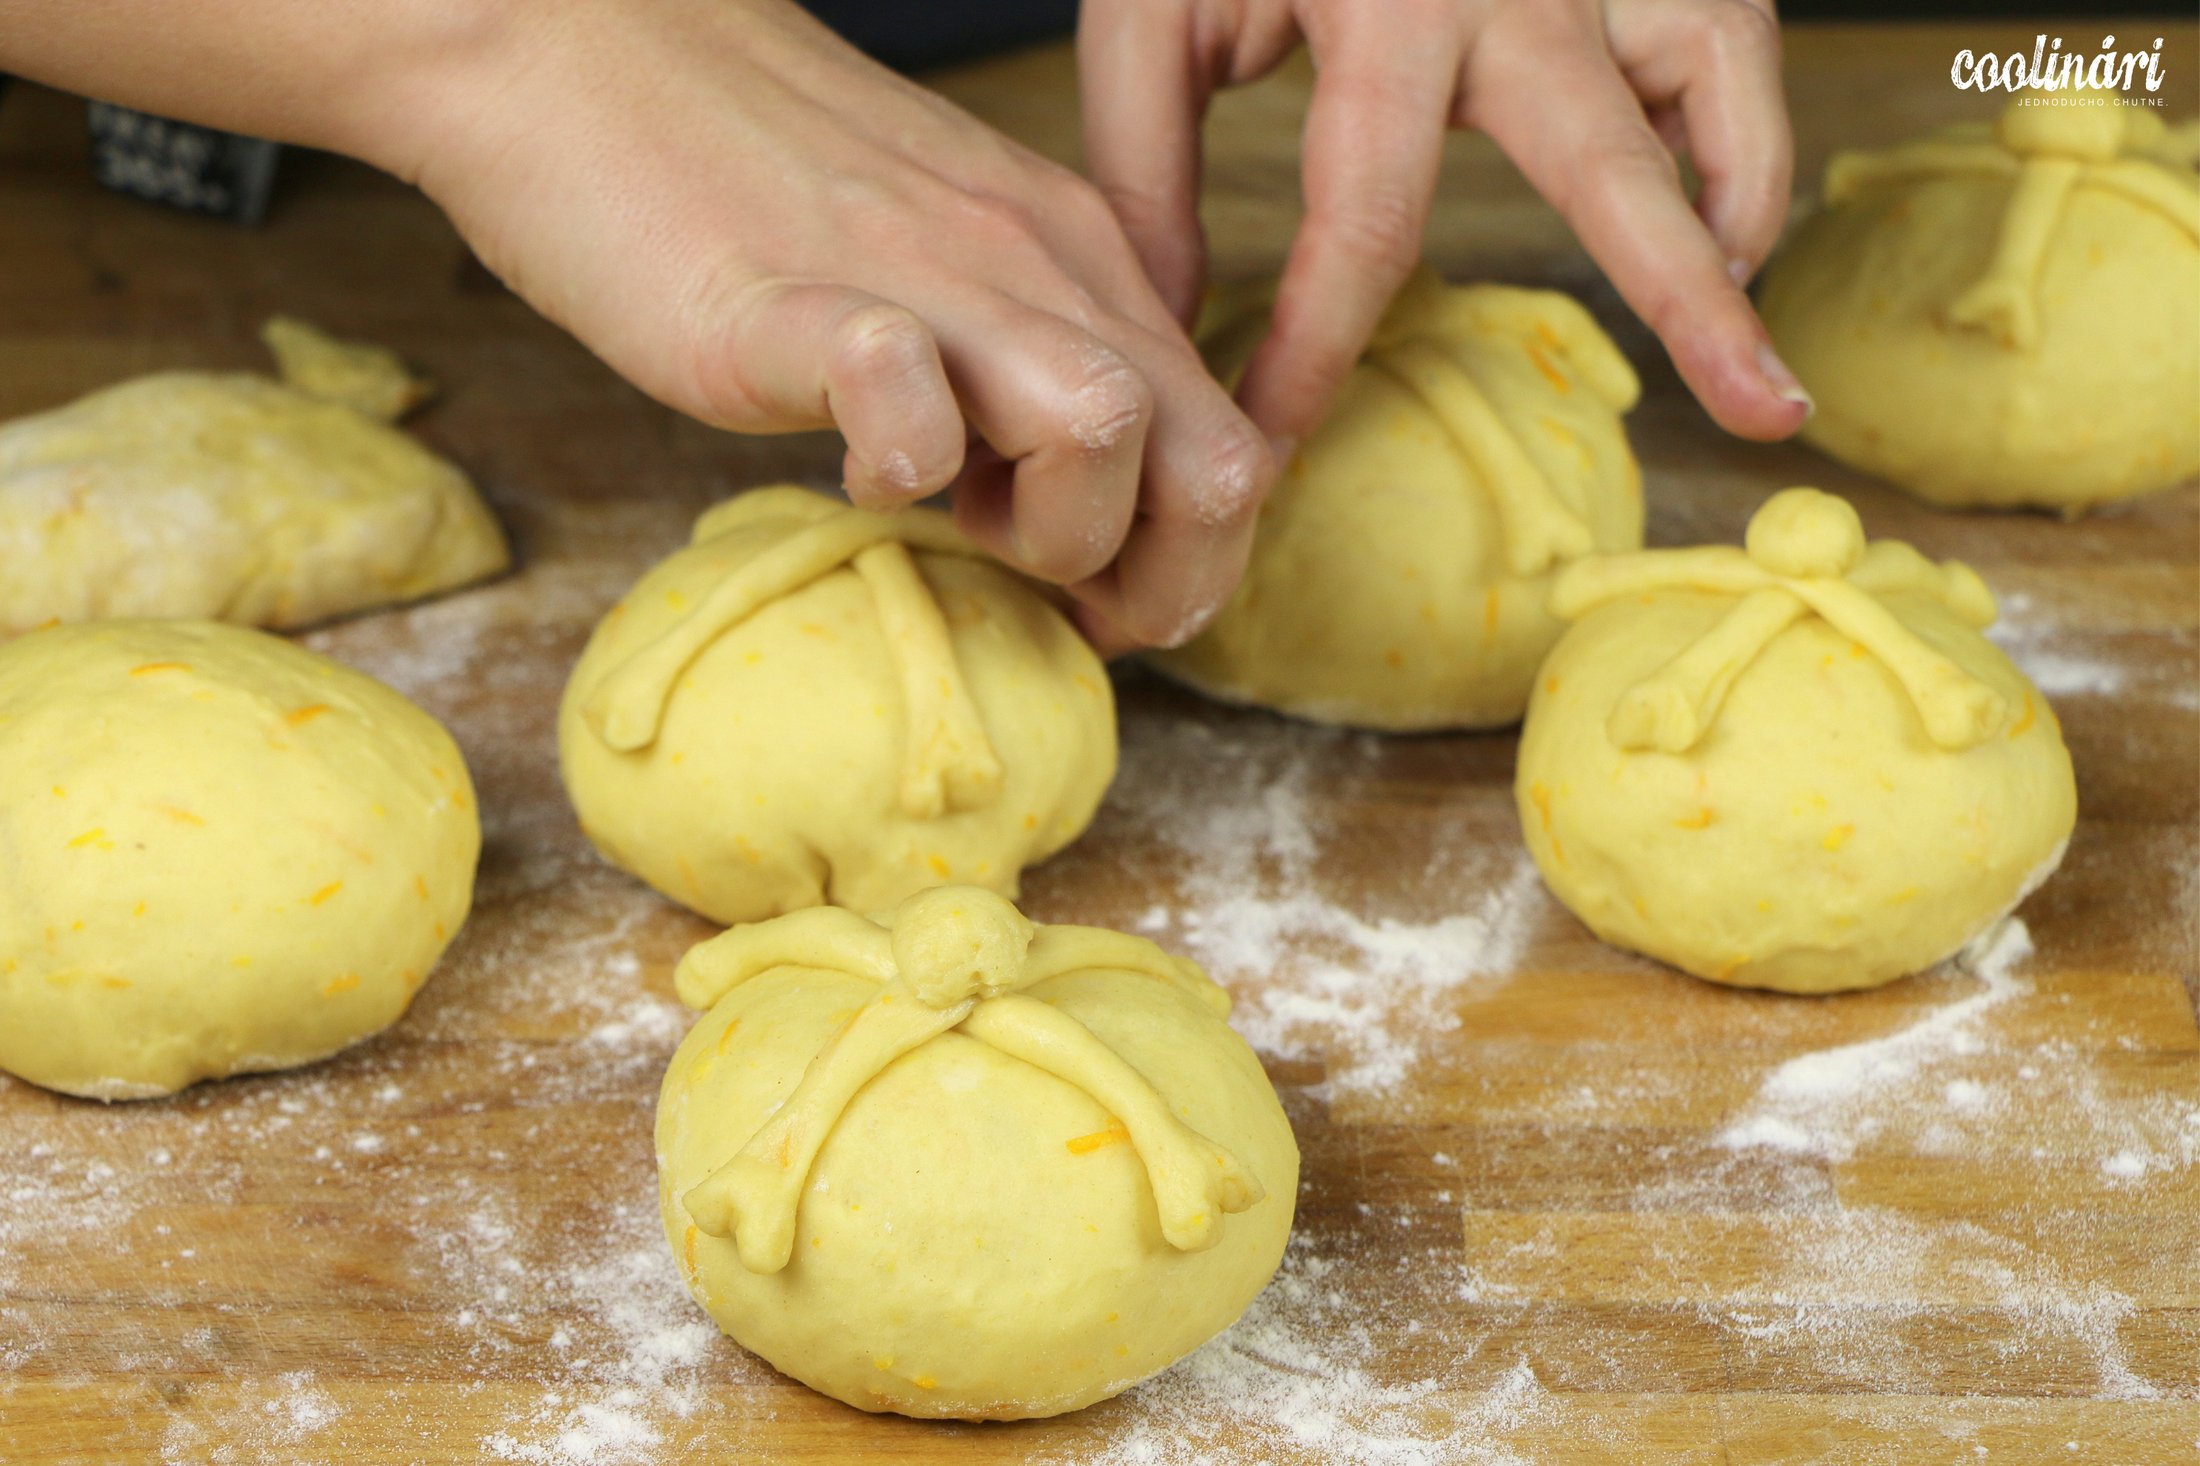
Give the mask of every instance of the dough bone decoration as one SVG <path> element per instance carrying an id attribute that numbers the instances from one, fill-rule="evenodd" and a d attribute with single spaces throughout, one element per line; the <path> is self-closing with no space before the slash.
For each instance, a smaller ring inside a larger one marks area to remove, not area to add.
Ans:
<path id="1" fill-rule="evenodd" d="M 2014 165 L 2014 183 L 1987 272 L 1948 308 L 1954 324 L 1990 331 L 2003 345 L 2029 352 L 2040 344 L 2039 302 L 2043 261 L 2072 191 L 2081 186 L 2105 189 L 2162 214 L 2200 242 L 2200 193 L 2181 185 L 2155 159 L 2176 156 L 2177 136 L 2153 113 L 2126 107 L 2053 108 L 2012 104 L 1998 120 L 1995 145 L 1951 143 L 1895 149 L 1879 156 L 1850 155 L 1829 171 L 1828 198 L 1843 199 L 1866 183 L 1968 169 L 2004 177 Z M 2189 145 L 2182 160 L 2188 169 L 2193 162 Z"/>
<path id="2" fill-rule="evenodd" d="M 691 1292 L 728 1334 L 794 1378 L 856 1407 L 934 1418 L 1009 1419 L 1058 1414 L 1109 1397 L 1173 1363 L 1235 1320 L 1275 1273 L 1289 1235 L 1300 1164 L 1289 1124 L 1256 1055 L 1227 1024 L 1228 996 L 1195 965 L 1135 936 L 1095 928 L 1035 925 L 991 890 L 954 884 L 918 892 L 876 918 L 822 906 L 735 928 L 690 950 L 674 976 L 682 1000 L 703 1012 L 666 1069 L 656 1128 L 662 1220 Z"/>
<path id="3" fill-rule="evenodd" d="M 1301 448 L 1261 514 L 1248 573 L 1213 625 L 1185 648 L 1148 654 L 1153 664 L 1211 695 L 1320 721 L 1389 730 L 1500 726 L 1521 716 L 1539 660 L 1563 629 L 1543 606 L 1549 574 L 1582 554 L 1638 548 L 1642 540 L 1640 477 L 1620 420 L 1639 398 L 1639 383 L 1625 359 L 1580 304 L 1560 293 L 1487 284 L 1452 286 L 1424 267 L 1399 290 L 1329 416 Z M 1201 330 L 1212 367 L 1227 381 L 1239 371 L 1265 323 L 1269 289 L 1219 296 Z"/>
<path id="4" fill-rule="evenodd" d="M 835 907 L 796 913 L 764 928 L 739 928 L 690 952 L 677 971 L 677 990 L 690 1007 L 709 1008 L 747 977 L 789 961 L 832 968 L 877 984 L 880 991 L 811 1063 L 796 1090 L 739 1152 L 687 1193 L 682 1203 L 705 1234 L 736 1239 L 742 1265 L 759 1274 L 783 1269 L 792 1250 L 797 1206 L 813 1160 L 851 1097 L 899 1055 L 947 1031 L 958 1031 L 1083 1090 L 1123 1125 L 1146 1170 L 1163 1235 L 1175 1249 L 1198 1252 L 1218 1241 L 1222 1215 L 1242 1212 L 1264 1198 L 1262 1188 L 1225 1149 L 1181 1124 L 1145 1079 L 1074 1019 L 1019 992 L 1035 983 L 1079 969 L 1104 966 L 1143 973 L 1209 1003 L 1220 992 L 1194 969 L 1139 938 L 1093 928 L 1036 928 L 1007 901 L 980 888 L 946 887 L 919 894 L 876 923 Z"/>
<path id="5" fill-rule="evenodd" d="M 1022 868 L 1057 851 L 1089 823 L 1116 765 L 1113 695 L 1098 657 L 1040 591 L 985 556 L 937 509 L 873 513 L 792 485 L 750 489 L 701 516 L 688 546 L 654 567 L 601 622 L 573 673 L 560 711 L 559 742 L 564 779 L 584 828 L 605 856 L 683 904 L 723 923 L 751 920 L 829 901 L 863 910 L 888 905 L 917 889 L 963 880 L 1014 894 Z"/>
<path id="6" fill-rule="evenodd" d="M 674 685 L 702 650 L 762 607 L 851 563 L 873 594 L 907 712 L 900 794 L 902 811 L 917 820 L 984 806 L 999 795 L 1002 771 L 957 662 L 942 611 L 910 555 L 912 545 L 937 554 L 980 555 L 943 515 L 837 512 L 831 501 L 799 490 L 744 496 L 698 522 L 692 540 L 706 542 L 727 526 L 768 506 L 806 518 L 806 526 L 734 571 L 678 623 L 613 669 L 588 697 L 582 713 L 612 749 L 630 753 L 654 743 Z"/>
<path id="7" fill-rule="evenodd" d="M 1994 599 L 1973 570 L 1957 562 L 1937 567 L 1906 544 L 1884 541 L 1867 547 L 1860 522 L 1846 502 L 1812 489 L 1793 489 L 1769 500 L 1747 527 L 1746 551 L 1720 546 L 1605 557 L 1570 568 L 1553 587 L 1552 604 L 1558 615 L 1574 621 L 1598 604 L 1648 592 L 1679 589 L 1739 595 L 1739 601 L 1711 631 L 1679 653 L 1653 676 L 1628 689 L 1611 715 L 1609 731 L 1613 744 L 1631 751 L 1687 752 L 1703 737 L 1738 676 L 1790 623 L 1815 613 L 1880 660 L 1908 694 L 1932 742 L 1949 751 L 1973 747 L 2003 725 L 2010 711 L 2004 698 L 1925 643 L 1881 604 L 1877 595 L 1901 589 L 1931 595 L 1971 625 L 1982 629 L 1995 619 Z"/>
<path id="8" fill-rule="evenodd" d="M 1867 542 L 1855 511 L 1842 499 L 1798 487 L 1771 497 L 1749 523 L 1745 548 L 1711 546 L 1584 558 L 1559 573 L 1552 609 L 1573 624 L 1546 662 L 1523 731 L 1514 787 L 1524 835 L 1547 884 L 1599 937 L 1715 981 L 1811 993 L 1873 985 L 1930 966 L 1991 929 L 2056 868 L 2076 817 L 2071 763 L 2046 700 L 1982 633 L 1996 615 L 1992 594 L 1964 564 L 1936 564 L 1902 542 Z"/>

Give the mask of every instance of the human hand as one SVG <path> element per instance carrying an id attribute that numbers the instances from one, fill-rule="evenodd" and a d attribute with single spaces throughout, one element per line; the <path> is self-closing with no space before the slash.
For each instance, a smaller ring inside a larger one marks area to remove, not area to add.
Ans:
<path id="1" fill-rule="evenodd" d="M 1084 629 L 1107 650 L 1188 640 L 1227 598 L 1249 553 L 1253 512 L 1275 473 L 1269 446 L 1204 369 L 1098 191 L 931 94 L 867 61 L 784 0 L 636 0 L 620 4 L 503 7 L 458 83 L 430 93 L 371 159 L 419 183 L 447 210 L 487 265 L 652 396 L 708 422 L 748 433 L 838 427 L 848 440 L 843 474 L 852 499 L 870 508 L 906 503 L 954 483 L 957 520 L 981 544 L 1015 567 L 1068 586 Z"/>
<path id="2" fill-rule="evenodd" d="M 1305 39 L 1319 68 L 1303 140 L 1305 218 L 1289 252 L 1269 334 L 1247 368 L 1238 397 L 1252 419 L 1275 438 L 1301 437 L 1319 421 L 1398 286 L 1418 260 L 1446 128 L 1470 126 L 1489 134 L 1569 223 L 1625 299 L 1667 346 L 1683 378 L 1722 427 L 1748 438 L 1773 439 L 1795 432 L 1808 414 L 1808 398 L 1776 355 L 1742 288 L 1779 237 L 1789 196 L 1792 156 L 1770 0 L 1083 0 L 1078 42 L 1088 167 L 1116 209 L 1162 295 L 1181 319 L 1190 320 L 1202 286 L 1204 247 L 1197 214 L 1201 119 L 1214 90 L 1265 76 Z M 1674 154 L 1686 149 L 1704 183 L 1693 205 L 1683 194 Z"/>

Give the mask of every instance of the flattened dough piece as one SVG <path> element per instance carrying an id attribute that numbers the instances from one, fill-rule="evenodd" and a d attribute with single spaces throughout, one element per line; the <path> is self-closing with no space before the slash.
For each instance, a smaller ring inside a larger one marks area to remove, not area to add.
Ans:
<path id="1" fill-rule="evenodd" d="M 130 617 L 210 619 L 285 629 L 446 591 L 500 572 L 510 561 L 502 530 L 460 470 L 385 422 L 419 400 L 427 389 L 384 351 L 338 342 L 302 323 L 276 320 L 267 336 L 286 373 L 283 384 L 253 374 L 159 373 L 102 389 L 64 407 L 0 426 L 0 634 L 56 623 Z"/>

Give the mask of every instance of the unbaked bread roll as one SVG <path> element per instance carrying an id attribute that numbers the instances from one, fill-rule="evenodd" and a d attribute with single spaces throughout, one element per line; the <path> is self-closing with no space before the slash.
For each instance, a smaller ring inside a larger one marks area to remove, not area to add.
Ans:
<path id="1" fill-rule="evenodd" d="M 200 1079 L 306 1064 L 377 1032 L 401 1015 L 468 913 L 480 832 L 466 767 L 453 741 L 433 719 L 383 684 L 273 636 L 214 623 L 113 621 L 35 631 L 0 647 L 0 1068 L 48 1088 L 109 1100 L 165 1095 Z"/>
<path id="2" fill-rule="evenodd" d="M 201 618 L 286 629 L 446 591 L 502 571 L 509 557 L 500 527 L 459 470 L 387 424 L 426 392 L 386 351 L 334 341 L 300 322 L 276 319 L 266 331 L 285 373 L 281 383 L 251 374 L 159 373 L 100 390 L 63 407 L 0 427 L 0 633 L 97 618 Z"/>
<path id="3" fill-rule="evenodd" d="M 1765 273 L 1759 308 L 1779 351 L 1816 399 L 1802 436 L 1834 457 L 1948 507 L 2040 506 L 2072 512 L 2176 484 L 2200 471 L 2200 176 L 2194 168 L 2200 129 L 2170 129 L 2145 108 L 2052 105 L 2020 97 L 1993 126 L 1958 126 L 1880 152 L 1838 154 L 1827 170 L 1822 209 L 1799 228 Z"/>
<path id="4" fill-rule="evenodd" d="M 1060 849 L 1088 825 L 1114 773 L 1117 752 L 1112 691 L 1101 663 L 1065 618 L 1025 582 L 979 553 L 939 510 L 873 514 L 795 487 L 749 490 L 702 516 L 690 544 L 648 572 L 598 626 L 569 682 L 558 720 L 563 775 L 584 829 L 605 857 L 680 903 L 726 924 L 830 901 L 862 909 L 881 908 L 922 887 L 964 881 L 1014 895 L 1022 869 Z"/>
<path id="5" fill-rule="evenodd" d="M 1968 566 L 1931 563 L 1905 543 L 1865 541 L 1857 515 L 1842 499 L 1794 488 L 1769 499 L 1750 523 L 1746 550 L 1710 547 L 1583 559 L 1557 578 L 1553 609 L 1574 622 L 1545 665 L 1522 733 L 1515 796 L 1529 847 L 1550 888 L 1601 938 L 1718 982 L 1812 993 L 1873 985 L 1933 965 L 1996 923 L 2054 870 L 2075 822 L 2074 774 L 2053 713 L 2041 693 L 1980 633 L 1995 617 L 1994 598 Z"/>
<path id="6" fill-rule="evenodd" d="M 1562 628 L 1543 606 L 1551 571 L 1583 553 L 1638 548 L 1643 530 L 1641 479 L 1620 420 L 1639 395 L 1634 372 L 1586 311 L 1564 294 L 1491 285 L 1450 286 L 1423 270 L 1398 295 L 1327 419 L 1299 449 L 1260 515 L 1249 569 L 1231 601 L 1202 635 L 1181 649 L 1150 654 L 1154 665 L 1211 695 L 1324 722 L 1390 730 L 1496 726 L 1521 716 L 1537 665 Z M 1218 305 L 1202 331 L 1216 373 L 1232 380 L 1266 327 L 1266 301 Z"/>
<path id="7" fill-rule="evenodd" d="M 1113 1395 L 1178 1359 L 1235 1319 L 1278 1268 L 1293 1216 L 1299 1155 L 1288 1123 L 1256 1057 L 1224 1021 L 1229 999 L 1193 964 L 1138 938 L 1088 927 L 1035 927 L 999 897 L 976 887 L 921 892 L 878 919 L 826 907 L 731 931 L 690 951 L 675 976 L 682 999 L 705 1013 L 676 1052 L 662 1086 L 656 1140 L 666 1233 L 691 1291 L 726 1332 L 791 1376 L 854 1407 L 919 1416 L 1008 1419 L 1058 1414 Z"/>

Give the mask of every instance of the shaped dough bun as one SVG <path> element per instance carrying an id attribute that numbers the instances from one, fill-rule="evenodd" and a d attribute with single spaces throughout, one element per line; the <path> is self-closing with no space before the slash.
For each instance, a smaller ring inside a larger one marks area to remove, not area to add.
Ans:
<path id="1" fill-rule="evenodd" d="M 938 510 L 871 514 L 797 487 L 751 490 L 703 515 L 689 545 L 648 572 L 598 626 L 568 684 L 558 723 L 562 770 L 581 823 L 604 856 L 677 902 L 724 923 L 749 920 L 829 901 L 869 910 L 931 885 L 970 881 L 1013 896 L 1022 868 L 1059 850 L 1088 825 L 1116 769 L 1113 693 L 1099 660 L 1067 620 L 1025 582 L 979 553 Z"/>
<path id="2" fill-rule="evenodd" d="M 107 1100 L 165 1095 L 201 1079 L 307 1064 L 379 1031 L 400 1017 L 468 913 L 480 832 L 467 770 L 454 742 L 432 718 L 381 683 L 271 635 L 213 623 L 113 621 L 34 632 L 0 647 L 0 1067 L 44 1087 Z"/>
<path id="3" fill-rule="evenodd" d="M 1823 208 L 1797 230 L 1764 274 L 1759 309 L 1779 351 L 1816 399 L 1802 436 L 1832 456 L 1945 506 L 2083 508 L 2160 489 L 2200 473 L 2200 212 L 2200 126 L 2170 129 L 2144 108 L 2032 106 L 2019 98 L 1994 127 L 1960 126 L 1876 153 L 1841 153 L 1827 169 Z"/>
<path id="4" fill-rule="evenodd" d="M 1008 1419 L 1052 1415 L 1107 1398 L 1167 1366 L 1234 1321 L 1276 1271 L 1289 1235 L 1299 1160 L 1290 1126 L 1256 1057 L 1224 1021 L 1228 997 L 1193 964 L 1138 938 L 1089 927 L 1037 927 L 983 888 L 945 887 L 918 894 L 876 919 L 824 907 L 733 930 L 690 951 L 675 975 L 682 999 L 705 1012 L 674 1056 L 662 1087 L 656 1141 L 666 1233 L 691 1291 L 727 1333 L 789 1375 L 856 1408 L 929 1417 Z"/>
<path id="5" fill-rule="evenodd" d="M 199 618 L 288 629 L 449 590 L 503 571 L 509 556 L 500 527 L 459 470 L 388 424 L 427 392 L 387 351 L 335 341 L 303 323 L 276 318 L 265 333 L 285 372 L 281 383 L 251 374 L 160 373 L 106 388 L 66 406 L 0 427 L 0 634 L 60 622 L 129 617 Z"/>
<path id="6" fill-rule="evenodd" d="M 1807 993 L 1870 986 L 1931 966 L 1992 927 L 2055 869 L 2076 818 L 2072 765 L 2047 700 L 1981 633 L 1996 615 L 1992 596 L 1968 566 L 1931 563 L 1905 543 L 1866 540 L 1853 508 L 1813 489 L 1790 489 L 1767 501 L 1750 524 L 1747 550 L 1710 547 L 1583 559 L 1559 575 L 1553 609 L 1574 622 L 1545 665 L 1522 732 L 1515 796 L 1530 850 L 1551 890 L 1602 939 L 1718 982 Z"/>
<path id="7" fill-rule="evenodd" d="M 1323 722 L 1390 730 L 1501 726 L 1521 716 L 1538 663 L 1563 629 L 1543 606 L 1551 571 L 1583 553 L 1639 548 L 1643 537 L 1641 479 L 1620 420 L 1639 395 L 1635 374 L 1587 312 L 1566 295 L 1492 285 L 1449 286 L 1424 269 L 1400 292 L 1324 423 L 1303 443 L 1260 513 L 1249 569 L 1234 596 L 1207 630 L 1184 648 L 1150 654 L 1153 664 L 1210 695 Z M 1264 299 L 1216 306 L 1201 333 L 1218 374 L 1233 380 L 1267 326 Z"/>

